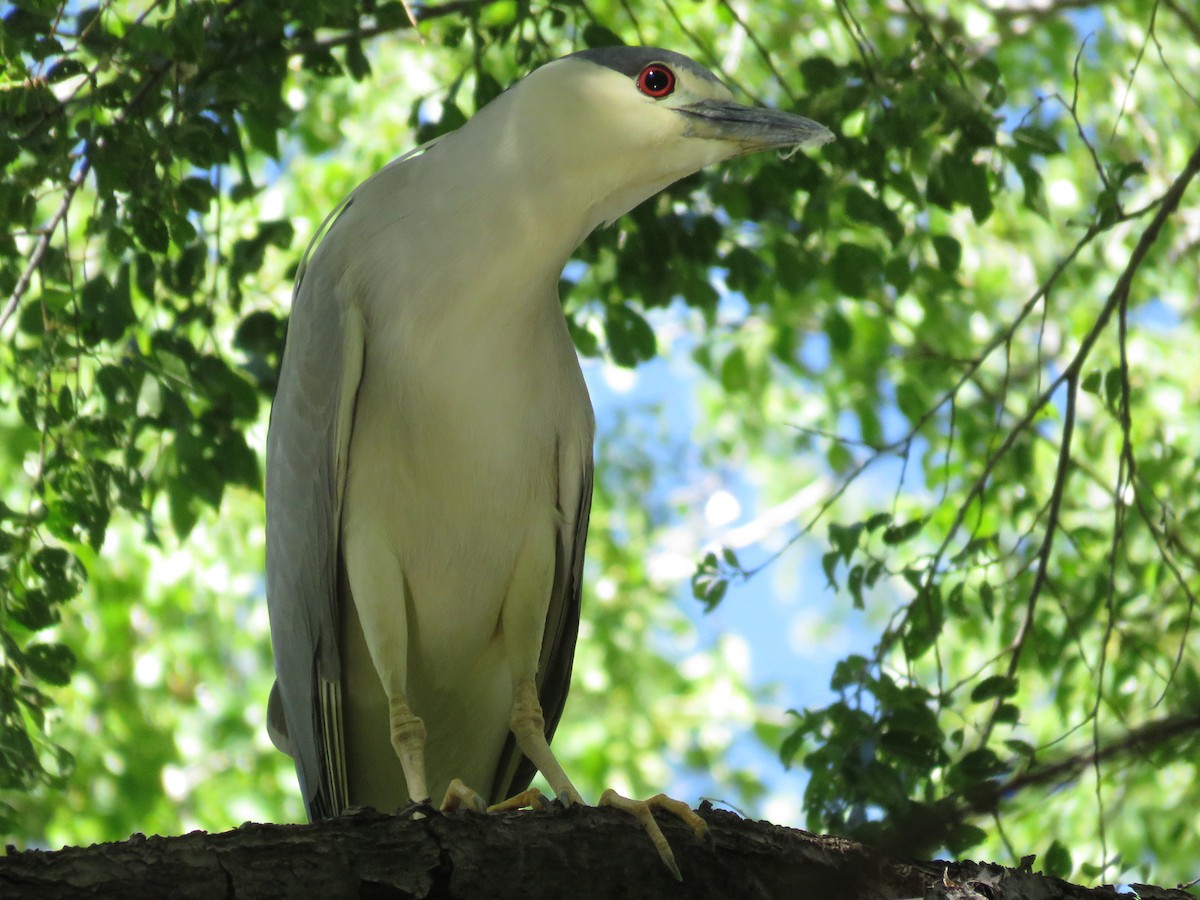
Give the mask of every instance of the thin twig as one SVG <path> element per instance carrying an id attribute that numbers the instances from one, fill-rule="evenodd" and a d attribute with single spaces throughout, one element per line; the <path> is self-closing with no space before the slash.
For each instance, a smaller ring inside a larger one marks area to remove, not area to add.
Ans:
<path id="1" fill-rule="evenodd" d="M 1066 402 L 1057 468 L 1048 510 L 1044 536 L 1038 555 L 1038 565 L 1026 604 L 1026 610 L 1017 636 L 1012 643 L 1012 654 L 1008 668 L 1008 677 L 1015 675 L 1027 635 L 1032 629 L 1033 619 L 1040 594 L 1046 583 L 1055 537 L 1058 531 L 1062 500 L 1071 470 L 1071 450 L 1076 414 L 1077 397 L 1079 385 L 1079 373 L 1075 369 L 1066 381 Z"/>
<path id="2" fill-rule="evenodd" d="M 934 32 L 929 15 L 923 11 L 918 9 L 912 0 L 902 0 L 904 6 L 925 30 L 937 51 L 954 72 L 959 84 L 964 90 L 968 90 L 968 84 L 958 64 L 942 44 Z"/>
<path id="3" fill-rule="evenodd" d="M 786 80 L 776 66 L 772 56 L 734 6 L 729 0 L 721 0 L 722 5 L 726 8 L 756 49 L 759 55 L 787 96 L 789 100 L 794 106 L 798 101 L 798 97 L 794 94 Z"/>
<path id="4" fill-rule="evenodd" d="M 1147 47 L 1154 32 L 1158 6 L 1157 0 L 1151 8 L 1150 19 L 1145 36 L 1138 50 L 1135 60 L 1125 84 L 1124 94 L 1118 107 L 1118 114 L 1113 124 L 1109 138 L 1110 142 L 1115 139 L 1120 124 L 1125 112 L 1126 106 Z"/>
<path id="5" fill-rule="evenodd" d="M 1178 16 L 1183 25 L 1192 35 L 1197 42 L 1200 43 L 1200 20 L 1192 13 L 1187 12 L 1177 0 L 1163 0 L 1163 4 L 1177 16 Z"/>
<path id="6" fill-rule="evenodd" d="M 995 812 L 1004 800 L 1027 788 L 1051 785 L 1062 785 L 1075 779 L 1086 767 L 1098 765 L 1126 755 L 1144 754 L 1169 742 L 1190 738 L 1200 732 L 1200 716 L 1193 714 L 1155 720 L 1132 730 L 1121 739 L 1093 746 L 1090 752 L 1079 753 L 1040 766 L 1032 767 L 995 786 L 992 790 L 975 795 L 959 807 L 961 816 Z"/>
<path id="7" fill-rule="evenodd" d="M 943 555 L 965 517 L 967 506 L 982 490 L 994 468 L 1015 442 L 1020 433 L 1026 429 L 1068 378 L 1078 377 L 1096 342 L 1130 290 L 1133 279 L 1166 221 L 1177 208 L 1184 192 L 1200 168 L 1200 146 L 1197 146 L 1181 173 L 1163 195 L 1154 216 L 1144 231 L 1092 327 L 1082 340 L 1079 348 L 1066 369 L 1038 397 L 1024 416 L 1017 421 L 1000 447 L 986 462 L 982 473 L 966 496 L 957 516 L 935 556 L 935 561 Z M 1064 263 L 1070 260 L 1098 230 L 1098 226 L 1092 226 Z M 1043 294 L 1065 266 L 1061 263 L 1051 279 L 1039 289 L 1037 296 Z M 930 567 L 929 578 L 933 576 L 934 567 Z"/>
<path id="8" fill-rule="evenodd" d="M 77 173 L 66 186 L 61 203 L 44 227 L 0 315 L 0 331 L 2 331 L 16 310 L 47 250 L 59 225 L 67 214 L 76 193 L 90 171 L 91 159 L 85 154 L 80 163 Z"/>
<path id="9" fill-rule="evenodd" d="M 720 71 L 725 81 L 732 85 L 758 105 L 764 105 L 764 101 L 753 93 L 743 84 L 722 69 L 719 58 L 713 50 L 696 32 L 688 27 L 671 0 L 663 0 L 664 5 L 680 29 L 700 52 L 711 67 Z"/>
<path id="10" fill-rule="evenodd" d="M 412 28 L 419 24 L 430 20 L 475 10 L 495 3 L 499 0 L 456 0 L 437 6 L 420 6 L 413 9 L 408 18 L 394 24 L 369 26 L 356 28 L 329 37 L 307 39 L 288 44 L 287 49 L 290 54 L 303 54 L 319 50 L 327 50 L 354 42 Z M 411 17 L 415 13 L 415 23 Z M 409 11 L 406 3 L 405 10 Z"/>

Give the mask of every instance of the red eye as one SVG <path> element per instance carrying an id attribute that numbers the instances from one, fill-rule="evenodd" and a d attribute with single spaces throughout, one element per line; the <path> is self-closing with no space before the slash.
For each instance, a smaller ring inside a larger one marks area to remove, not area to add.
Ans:
<path id="1" fill-rule="evenodd" d="M 647 95 L 656 99 L 665 97 L 672 93 L 675 87 L 676 81 L 674 72 L 661 63 L 652 63 L 642 70 L 637 79 L 637 85 L 640 91 Z"/>

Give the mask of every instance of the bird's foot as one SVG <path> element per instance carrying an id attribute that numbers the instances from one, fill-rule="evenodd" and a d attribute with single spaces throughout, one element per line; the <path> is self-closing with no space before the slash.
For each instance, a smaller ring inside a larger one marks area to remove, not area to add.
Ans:
<path id="1" fill-rule="evenodd" d="M 609 806 L 625 811 L 637 819 L 650 838 L 664 863 L 678 882 L 683 879 L 670 846 L 653 816 L 653 809 L 660 809 L 676 816 L 691 828 L 697 840 L 712 844 L 712 838 L 706 822 L 685 803 L 661 793 L 642 801 L 625 797 L 608 788 L 601 796 L 598 806 Z"/>
<path id="2" fill-rule="evenodd" d="M 492 813 L 529 808 L 536 811 L 545 810 L 549 804 L 545 797 L 539 789 L 530 787 L 500 802 L 487 807 L 487 812 Z"/>
<path id="3" fill-rule="evenodd" d="M 464 808 L 481 813 L 489 810 L 483 798 L 475 791 L 468 787 L 459 779 L 455 778 L 450 783 L 440 807 L 441 811 L 446 812 Z"/>

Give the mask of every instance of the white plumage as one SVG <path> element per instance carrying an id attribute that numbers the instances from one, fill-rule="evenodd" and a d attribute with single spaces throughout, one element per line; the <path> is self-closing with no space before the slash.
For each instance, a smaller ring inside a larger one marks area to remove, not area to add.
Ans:
<path id="1" fill-rule="evenodd" d="M 350 196 L 299 277 L 267 446 L 268 592 L 278 680 L 270 715 L 273 738 L 294 756 L 310 818 L 332 815 L 353 804 L 394 810 L 411 797 L 439 799 L 456 776 L 495 802 L 528 783 L 534 761 L 563 800 L 580 799 L 547 747 L 565 699 L 579 614 L 580 583 L 592 478 L 593 411 L 556 294 L 561 270 L 584 236 L 676 180 L 716 161 L 760 149 L 821 143 L 832 136 L 801 117 L 737 106 L 714 76 L 683 56 L 652 48 L 614 48 L 569 56 L 535 71 L 461 127 L 375 174 Z"/>

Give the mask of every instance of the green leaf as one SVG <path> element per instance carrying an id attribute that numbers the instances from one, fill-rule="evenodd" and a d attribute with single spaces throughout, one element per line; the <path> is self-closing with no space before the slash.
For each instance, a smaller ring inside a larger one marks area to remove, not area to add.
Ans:
<path id="1" fill-rule="evenodd" d="M 183 179 L 178 186 L 178 197 L 188 209 L 201 213 L 206 212 L 216 197 L 216 189 L 210 180 L 194 176 Z M 142 277 L 139 270 L 139 287 Z"/>
<path id="2" fill-rule="evenodd" d="M 927 195 L 930 202 L 948 209 L 958 204 L 969 207 L 977 224 L 986 221 L 993 209 L 988 176 L 983 166 L 966 157 L 955 154 L 947 154 L 937 159 L 931 172 L 927 187 Z"/>
<path id="3" fill-rule="evenodd" d="M 813 56 L 801 61 L 800 66 L 800 71 L 809 90 L 814 92 L 820 89 L 838 86 L 842 80 L 842 70 L 837 64 L 827 57 L 819 56 Z"/>
<path id="4" fill-rule="evenodd" d="M 844 295 L 857 298 L 863 298 L 882 281 L 882 260 L 878 252 L 873 249 L 851 242 L 843 242 L 836 248 L 831 264 L 832 276 L 835 287 Z"/>
<path id="5" fill-rule="evenodd" d="M 744 350 L 740 347 L 735 347 L 725 358 L 722 362 L 720 372 L 720 378 L 722 386 L 728 394 L 745 392 L 750 384 L 749 368 Z"/>
<path id="6" fill-rule="evenodd" d="M 912 422 L 917 422 L 924 416 L 928 408 L 928 399 L 921 385 L 908 380 L 897 382 L 895 390 L 897 406 L 901 413 Z"/>
<path id="7" fill-rule="evenodd" d="M 952 857 L 959 857 L 971 848 L 983 843 L 988 837 L 987 831 L 973 824 L 964 822 L 955 822 L 945 837 L 946 846 Z"/>
<path id="8" fill-rule="evenodd" d="M 1122 395 L 1124 382 L 1120 368 L 1114 367 L 1106 372 L 1104 378 L 1104 390 L 1105 402 L 1110 409 L 1118 409 Z"/>
<path id="9" fill-rule="evenodd" d="M 613 46 L 622 46 L 626 43 L 617 34 L 605 27 L 594 22 L 590 22 L 583 28 L 583 41 L 587 48 L 599 48 Z"/>
<path id="10" fill-rule="evenodd" d="M 342 69 L 330 49 L 323 47 L 311 46 L 302 56 L 302 65 L 304 69 L 318 77 L 327 78 L 342 75 Z"/>
<path id="11" fill-rule="evenodd" d="M 838 692 L 861 685 L 866 681 L 869 662 L 864 656 L 853 654 L 836 663 L 830 683 L 831 690 Z"/>
<path id="12" fill-rule="evenodd" d="M 805 738 L 805 732 L 797 728 L 789 734 L 780 745 L 779 756 L 782 763 L 786 769 L 790 769 L 796 755 L 803 746 Z"/>
<path id="13" fill-rule="evenodd" d="M 856 564 L 851 569 L 848 575 L 847 584 L 848 589 L 852 595 L 854 608 L 860 610 L 865 608 L 863 597 L 864 573 L 864 567 L 860 564 Z"/>
<path id="14" fill-rule="evenodd" d="M 404 4 L 398 0 L 391 0 L 391 2 L 380 3 L 375 9 L 375 18 L 381 28 L 395 30 L 411 26 L 409 13 Z"/>
<path id="15" fill-rule="evenodd" d="M 728 585 L 727 579 L 721 574 L 720 565 L 715 554 L 710 551 L 699 564 L 695 573 L 692 578 L 692 588 L 693 596 L 704 604 L 706 614 L 713 611 L 724 598 Z"/>
<path id="16" fill-rule="evenodd" d="M 50 603 L 59 603 L 76 595 L 80 589 L 85 579 L 85 572 L 78 558 L 64 548 L 51 546 L 40 549 L 31 557 L 30 564 L 32 569 L 42 581 L 45 599 Z"/>
<path id="17" fill-rule="evenodd" d="M 888 186 L 899 193 L 903 198 L 915 206 L 920 207 L 923 200 L 921 192 L 910 172 L 903 170 L 889 171 L 886 176 Z"/>
<path id="18" fill-rule="evenodd" d="M 1049 209 L 1045 195 L 1044 180 L 1040 172 L 1029 165 L 1018 165 L 1017 170 L 1022 180 L 1024 191 L 1023 202 L 1025 207 L 1044 218 L 1049 218 Z"/>
<path id="19" fill-rule="evenodd" d="M 894 517 L 889 513 L 881 512 L 873 515 L 865 521 L 864 526 L 868 533 L 872 533 L 892 523 Z"/>
<path id="20" fill-rule="evenodd" d="M 830 341 L 831 349 L 837 353 L 846 353 L 852 348 L 854 337 L 854 331 L 848 320 L 836 310 L 831 310 L 825 317 L 823 324 L 823 329 Z"/>
<path id="21" fill-rule="evenodd" d="M 939 593 L 936 586 L 921 591 L 911 604 L 903 635 L 903 642 L 905 653 L 909 661 L 917 660 L 931 648 L 941 633 L 945 621 Z"/>
<path id="22" fill-rule="evenodd" d="M 938 259 L 939 267 L 946 272 L 954 272 L 959 268 L 962 257 L 962 245 L 956 238 L 944 235 L 934 235 L 931 240 Z"/>
<path id="23" fill-rule="evenodd" d="M 283 344 L 286 331 L 286 324 L 281 318 L 272 312 L 260 310 L 246 315 L 239 323 L 234 336 L 234 345 L 239 349 L 249 354 L 263 356 L 275 355 Z"/>
<path id="24" fill-rule="evenodd" d="M 58 402 L 56 406 L 56 411 L 61 421 L 66 421 L 74 419 L 76 414 L 75 407 L 74 396 L 68 385 L 63 385 L 60 389 L 58 395 Z"/>
<path id="25" fill-rule="evenodd" d="M 1070 850 L 1058 841 L 1054 840 L 1050 846 L 1042 856 L 1042 870 L 1045 875 L 1066 879 L 1070 877 L 1073 871 L 1073 864 Z"/>
<path id="26" fill-rule="evenodd" d="M 510 25 L 517 21 L 518 13 L 518 5 L 516 0 L 500 0 L 500 2 L 493 2 L 479 9 L 479 24 L 484 27 L 496 28 Z"/>
<path id="27" fill-rule="evenodd" d="M 1014 704 L 1008 703 L 1001 703 L 995 710 L 993 714 L 994 721 L 998 724 L 1004 724 L 1017 725 L 1021 720 L 1021 709 Z"/>
<path id="28" fill-rule="evenodd" d="M 1012 132 L 1012 137 L 1017 144 L 1027 147 L 1034 152 L 1046 156 L 1051 156 L 1062 152 L 1062 148 L 1053 132 L 1040 126 L 1025 125 L 1017 128 Z"/>
<path id="29" fill-rule="evenodd" d="M 723 578 L 711 578 L 704 582 L 701 597 L 706 613 L 711 612 L 719 605 L 726 595 L 729 582 Z"/>
<path id="30" fill-rule="evenodd" d="M 896 214 L 880 199 L 868 193 L 858 185 L 850 185 L 845 192 L 845 208 L 848 216 L 852 219 L 879 227 L 894 245 L 904 236 L 904 228 Z"/>
<path id="31" fill-rule="evenodd" d="M 192 487 L 178 479 L 172 479 L 168 486 L 168 507 L 172 528 L 180 539 L 186 539 L 198 521 L 199 513 L 194 497 Z"/>
<path id="32" fill-rule="evenodd" d="M 160 215 L 146 205 L 139 205 L 130 210 L 129 218 L 134 235 L 144 248 L 150 251 L 158 253 L 165 253 L 169 247 L 170 241 L 168 228 Z"/>
<path id="33" fill-rule="evenodd" d="M 883 534 L 882 539 L 885 544 L 894 545 L 904 543 L 917 535 L 923 529 L 926 519 L 915 519 L 903 524 L 894 524 L 887 527 Z"/>
<path id="34" fill-rule="evenodd" d="M 643 361 L 653 358 L 657 350 L 656 338 L 653 330 L 645 318 L 627 306 L 621 305 L 607 306 L 604 326 L 610 352 L 615 362 L 623 366 L 632 367 Z"/>
<path id="35" fill-rule="evenodd" d="M 119 269 L 116 284 L 111 284 L 106 276 L 98 275 L 86 283 L 81 292 L 81 311 L 83 315 L 83 332 L 85 340 L 92 346 L 102 340 L 117 341 L 136 320 L 131 302 L 130 267 L 125 265 Z"/>
<path id="36" fill-rule="evenodd" d="M 56 686 L 63 686 L 69 683 L 71 675 L 76 665 L 75 655 L 68 647 L 60 643 L 46 644 L 37 643 L 25 648 L 25 663 L 36 677 L 43 682 Z"/>
<path id="37" fill-rule="evenodd" d="M 1007 767 L 991 749 L 981 748 L 967 754 L 956 764 L 955 768 L 969 783 L 992 778 L 1007 771 Z"/>
<path id="38" fill-rule="evenodd" d="M 988 621 L 994 620 L 995 616 L 995 593 L 993 588 L 989 582 L 985 582 L 980 586 L 979 593 L 980 604 Z"/>
<path id="39" fill-rule="evenodd" d="M 1123 162 L 1113 168 L 1111 178 L 1119 187 L 1124 187 L 1125 183 L 1132 178 L 1144 176 L 1147 171 L 1144 162 L 1140 160 L 1135 160 L 1127 162 Z"/>
<path id="40" fill-rule="evenodd" d="M 474 94 L 474 101 L 476 109 L 480 109 L 503 92 L 503 87 L 491 74 L 483 70 L 477 70 Z"/>
<path id="41" fill-rule="evenodd" d="M 913 267 L 910 259 L 906 253 L 897 253 L 888 259 L 885 265 L 884 276 L 888 284 L 894 287 L 898 295 L 907 292 L 913 280 Z"/>
<path id="42" fill-rule="evenodd" d="M 833 442 L 829 446 L 826 452 L 826 460 L 829 466 L 834 472 L 841 473 L 848 471 L 854 464 L 854 457 L 842 442 Z"/>
<path id="43" fill-rule="evenodd" d="M 32 633 L 59 623 L 60 618 L 57 604 L 51 602 L 45 591 L 34 588 L 29 588 L 9 606 L 9 612 L 13 619 Z"/>
<path id="44" fill-rule="evenodd" d="M 244 433 L 230 429 L 217 441 L 214 449 L 215 467 L 226 483 L 237 484 L 258 492 L 261 488 L 258 458 L 247 442 Z M 215 509 L 219 504 L 219 497 L 218 503 L 213 505 Z"/>
<path id="45" fill-rule="evenodd" d="M 977 59 L 970 64 L 969 70 L 971 74 L 985 83 L 989 84 L 993 84 L 1000 80 L 1001 76 L 1001 70 L 994 59 L 988 56 L 984 56 Z"/>
<path id="46" fill-rule="evenodd" d="M 371 72 L 370 64 L 362 48 L 361 42 L 353 40 L 346 44 L 344 50 L 346 67 L 354 81 L 362 81 L 370 76 Z"/>
<path id="47" fill-rule="evenodd" d="M 600 355 L 600 345 L 596 336 L 592 331 L 577 323 L 574 318 L 567 318 L 567 326 L 573 342 L 581 355 L 588 358 L 594 358 Z"/>
<path id="48" fill-rule="evenodd" d="M 928 739 L 920 743 L 926 752 L 940 748 L 942 736 L 935 712 L 926 705 L 924 697 L 904 698 L 906 701 L 910 699 L 915 700 L 896 707 L 886 715 L 887 729 L 893 732 L 902 732 Z"/>
<path id="49" fill-rule="evenodd" d="M 1009 739 L 1004 741 L 1004 746 L 1012 751 L 1016 754 L 1023 757 L 1028 761 L 1032 761 L 1037 756 L 1037 748 L 1033 745 L 1027 742 L 1014 739 Z"/>
<path id="50" fill-rule="evenodd" d="M 126 368 L 106 364 L 97 373 L 96 378 L 97 386 L 107 403 L 110 415 L 117 417 L 131 416 L 134 412 L 137 395 L 137 390 Z"/>
<path id="51" fill-rule="evenodd" d="M 999 698 L 1010 697 L 1016 694 L 1018 687 L 1017 680 L 1003 675 L 995 675 L 985 679 L 974 687 L 970 696 L 971 701 L 976 703 Z"/>
<path id="52" fill-rule="evenodd" d="M 836 578 L 836 567 L 842 555 L 836 551 L 831 551 L 822 555 L 822 568 L 826 576 L 827 582 L 830 586 L 836 587 L 837 583 Z"/>
<path id="53" fill-rule="evenodd" d="M 860 537 L 864 529 L 864 523 L 859 522 L 848 526 L 844 526 L 837 523 L 831 523 L 828 528 L 830 544 L 839 555 L 848 562 L 858 546 Z"/>
<path id="54" fill-rule="evenodd" d="M 723 262 L 728 269 L 727 286 L 731 289 L 748 295 L 753 293 L 767 275 L 766 267 L 760 256 L 746 247 L 734 247 L 724 258 Z"/>
<path id="55" fill-rule="evenodd" d="M 76 59 L 60 59 L 51 66 L 46 76 L 47 82 L 52 83 L 61 82 L 79 75 L 86 73 L 87 69 L 82 62 Z"/>

